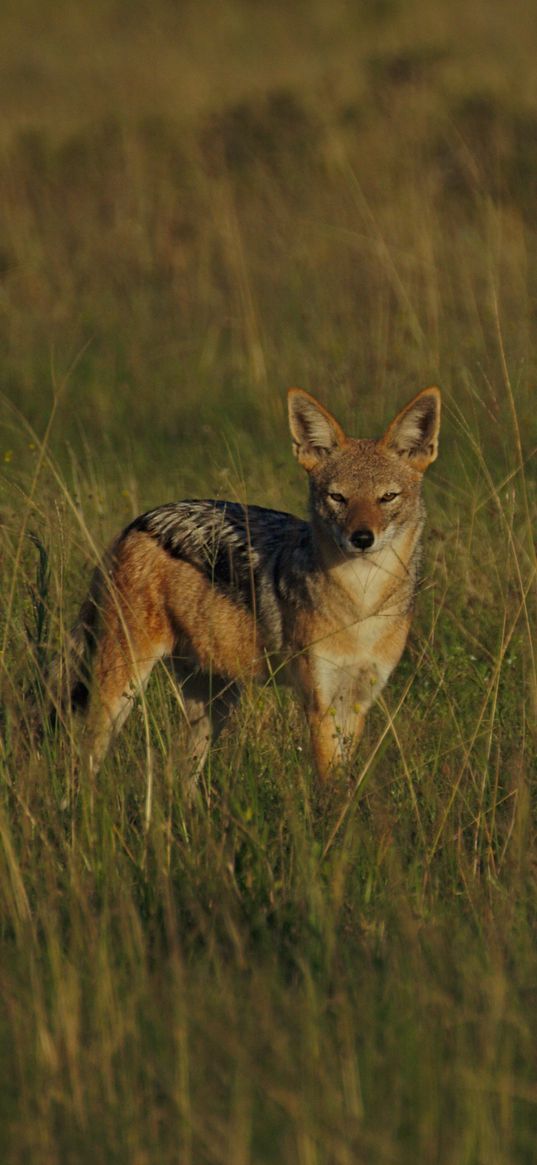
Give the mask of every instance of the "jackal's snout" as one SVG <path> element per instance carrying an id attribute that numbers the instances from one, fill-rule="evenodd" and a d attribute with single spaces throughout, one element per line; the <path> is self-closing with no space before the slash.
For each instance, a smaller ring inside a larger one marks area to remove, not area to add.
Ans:
<path id="1" fill-rule="evenodd" d="M 350 499 L 348 505 L 344 527 L 344 533 L 349 550 L 363 553 L 373 547 L 378 536 L 379 524 L 374 505 L 368 497 L 362 494 Z"/>
<path id="2" fill-rule="evenodd" d="M 351 534 L 350 539 L 351 545 L 362 552 L 368 549 L 373 545 L 375 538 L 373 531 L 367 527 L 360 527 Z"/>

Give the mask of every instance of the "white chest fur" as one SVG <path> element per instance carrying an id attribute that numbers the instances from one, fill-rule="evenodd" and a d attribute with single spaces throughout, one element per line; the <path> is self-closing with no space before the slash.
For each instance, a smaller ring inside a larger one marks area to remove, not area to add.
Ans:
<path id="1" fill-rule="evenodd" d="M 329 615 L 323 622 L 323 632 L 310 647 L 310 657 L 317 697 L 322 707 L 340 709 L 345 716 L 353 711 L 365 711 L 382 690 L 402 651 L 408 628 L 407 610 L 409 594 L 408 577 L 391 550 L 387 549 L 374 556 L 349 560 L 335 568 L 328 596 Z"/>

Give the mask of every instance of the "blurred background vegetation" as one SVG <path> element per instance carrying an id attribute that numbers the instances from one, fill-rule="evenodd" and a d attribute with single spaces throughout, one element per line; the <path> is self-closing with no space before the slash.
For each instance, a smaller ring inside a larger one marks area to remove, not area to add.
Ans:
<path id="1" fill-rule="evenodd" d="M 129 459 L 145 474 L 157 452 L 170 491 L 181 450 L 192 460 L 192 439 L 205 427 L 205 452 L 222 459 L 222 425 L 250 440 L 254 457 L 284 435 L 283 388 L 295 382 L 323 392 L 361 427 L 381 423 L 402 396 L 436 377 L 460 399 L 472 381 L 474 406 L 498 449 L 507 438 L 501 415 L 500 329 L 525 422 L 534 367 L 531 339 L 535 296 L 534 194 L 537 175 L 537 84 L 533 62 L 537 17 L 523 4 L 381 0 L 377 3 L 141 3 L 23 3 L 5 13 L 0 50 L 1 236 L 3 378 L 7 393 L 42 431 L 50 408 L 50 395 L 76 359 L 54 433 L 55 448 L 68 439 L 79 451 L 83 436 L 108 461 Z"/>
<path id="2" fill-rule="evenodd" d="M 5 1161 L 329 1165 L 411 1162 L 492 1165 L 536 1160 L 536 729 L 535 613 L 537 216 L 537 10 L 521 0 L 292 0 L 92 0 L 5 0 L 0 34 L 0 471 L 2 626 L 0 829 L 0 1141 Z M 76 742 L 68 737 L 28 746 L 29 696 L 40 697 L 49 660 L 61 644 L 96 557 L 110 536 L 142 509 L 180 496 L 232 496 L 286 509 L 305 509 L 305 485 L 289 451 L 284 390 L 293 383 L 319 394 L 352 434 L 375 436 L 415 390 L 439 382 L 446 405 L 440 458 L 426 480 L 429 515 L 423 589 L 409 649 L 366 733 L 351 803 L 317 806 L 300 719 L 286 696 L 250 695 L 214 760 L 195 812 L 183 805 L 177 707 L 162 676 L 148 692 L 151 768 L 141 719 L 134 718 L 94 789 L 77 785 Z"/>

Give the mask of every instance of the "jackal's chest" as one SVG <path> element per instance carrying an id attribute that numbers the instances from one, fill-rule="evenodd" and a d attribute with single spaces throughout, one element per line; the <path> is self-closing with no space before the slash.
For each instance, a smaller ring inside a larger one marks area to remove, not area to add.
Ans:
<path id="1" fill-rule="evenodd" d="M 309 681 L 314 690 L 316 702 L 323 707 L 343 705 L 349 709 L 366 710 L 381 692 L 400 657 L 408 634 L 409 619 L 372 616 L 365 615 L 349 625 L 334 624 L 326 620 L 310 644 L 308 651 Z"/>
<path id="2" fill-rule="evenodd" d="M 322 703 L 334 703 L 339 695 L 361 704 L 369 704 L 381 690 L 389 676 L 393 665 L 382 652 L 378 634 L 364 625 L 354 633 L 348 629 L 325 632 L 311 647 L 309 653 L 309 662 L 312 679 Z"/>

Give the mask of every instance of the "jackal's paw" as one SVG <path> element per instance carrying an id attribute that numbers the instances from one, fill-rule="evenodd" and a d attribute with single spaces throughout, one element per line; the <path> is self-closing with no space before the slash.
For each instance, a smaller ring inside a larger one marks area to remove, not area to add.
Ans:
<path id="1" fill-rule="evenodd" d="M 345 804 L 350 799 L 354 787 L 349 766 L 341 764 L 331 770 L 329 776 L 322 781 L 318 781 L 315 788 L 314 799 L 315 807 L 319 816 L 324 816 L 340 812 Z"/>

